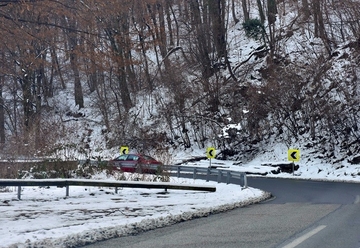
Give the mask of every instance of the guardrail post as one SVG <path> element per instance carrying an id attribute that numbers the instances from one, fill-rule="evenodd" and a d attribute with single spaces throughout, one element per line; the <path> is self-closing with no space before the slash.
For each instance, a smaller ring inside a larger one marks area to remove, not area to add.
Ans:
<path id="1" fill-rule="evenodd" d="M 180 175 L 180 169 L 181 171 L 180 166 L 178 166 L 177 169 L 177 176 L 179 179 Z"/>
<path id="2" fill-rule="evenodd" d="M 21 200 L 21 186 L 18 186 L 17 195 L 18 200 Z"/>
<path id="3" fill-rule="evenodd" d="M 69 195 L 69 185 L 66 185 L 66 197 L 70 196 Z"/>
<path id="4" fill-rule="evenodd" d="M 115 194 L 119 193 L 118 192 L 118 187 L 115 187 Z"/>
<path id="5" fill-rule="evenodd" d="M 194 168 L 193 173 L 193 179 L 196 179 L 196 176 L 197 170 L 198 169 Z"/>
<path id="6" fill-rule="evenodd" d="M 209 182 L 209 178 L 211 171 L 210 167 L 207 168 L 206 182 Z"/>
<path id="7" fill-rule="evenodd" d="M 230 182 L 231 175 L 230 171 L 227 171 L 227 176 L 226 183 L 229 184 Z"/>
<path id="8" fill-rule="evenodd" d="M 243 175 L 244 181 L 244 188 L 247 188 L 248 187 L 247 182 L 247 178 L 246 173 L 241 174 Z"/>
<path id="9" fill-rule="evenodd" d="M 222 171 L 220 170 L 218 170 L 218 183 L 221 183 L 222 175 Z"/>

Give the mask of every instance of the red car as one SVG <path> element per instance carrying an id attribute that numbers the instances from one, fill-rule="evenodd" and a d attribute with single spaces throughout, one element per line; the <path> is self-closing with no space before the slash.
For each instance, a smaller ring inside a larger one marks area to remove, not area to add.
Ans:
<path id="1" fill-rule="evenodd" d="M 132 172 L 145 173 L 156 174 L 163 168 L 160 168 L 164 165 L 160 162 L 151 157 L 146 155 L 136 154 L 125 154 L 117 157 L 110 161 L 110 163 L 116 170 L 120 170 L 124 172 Z"/>

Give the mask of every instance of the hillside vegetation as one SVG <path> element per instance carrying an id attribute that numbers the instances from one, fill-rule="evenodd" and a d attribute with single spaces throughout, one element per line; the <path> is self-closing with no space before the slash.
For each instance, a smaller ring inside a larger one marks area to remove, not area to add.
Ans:
<path id="1" fill-rule="evenodd" d="M 48 156 L 66 158 L 102 158 L 106 150 L 118 151 L 119 146 L 126 145 L 140 152 L 171 155 L 172 151 L 182 149 L 201 149 L 211 146 L 217 147 L 220 157 L 244 161 L 271 149 L 271 144 L 278 143 L 307 150 L 308 156 L 317 156 L 327 162 L 338 163 L 342 161 L 356 162 L 360 149 L 360 91 L 359 87 L 360 41 L 360 2 L 355 0 L 120 0 L 55 1 L 51 0 L 9 0 L 0 2 L 0 16 L 1 22 L 0 41 L 0 133 L 1 153 L 3 158 Z"/>

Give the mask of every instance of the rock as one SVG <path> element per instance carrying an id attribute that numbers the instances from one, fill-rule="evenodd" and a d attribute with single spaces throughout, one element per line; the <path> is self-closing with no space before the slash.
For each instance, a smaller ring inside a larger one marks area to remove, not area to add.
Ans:
<path id="1" fill-rule="evenodd" d="M 360 164 L 360 154 L 353 156 L 352 158 L 347 161 L 351 164 Z"/>

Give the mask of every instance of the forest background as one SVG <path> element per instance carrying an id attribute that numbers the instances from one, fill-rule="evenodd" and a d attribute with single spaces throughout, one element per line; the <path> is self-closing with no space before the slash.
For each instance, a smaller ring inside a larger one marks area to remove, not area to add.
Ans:
<path id="1" fill-rule="evenodd" d="M 218 157 L 245 161 L 269 150 L 274 143 L 282 143 L 289 147 L 299 147 L 312 151 L 328 162 L 355 161 L 360 151 L 359 109 L 360 19 L 360 2 L 356 0 L 100 0 L 0 0 L 0 139 L 1 157 L 7 159 L 42 157 L 47 156 L 65 159 L 94 158 L 103 159 L 106 150 L 117 151 L 120 146 L 126 145 L 139 152 L 170 156 L 176 150 L 202 149 L 212 145 L 219 150 Z"/>

